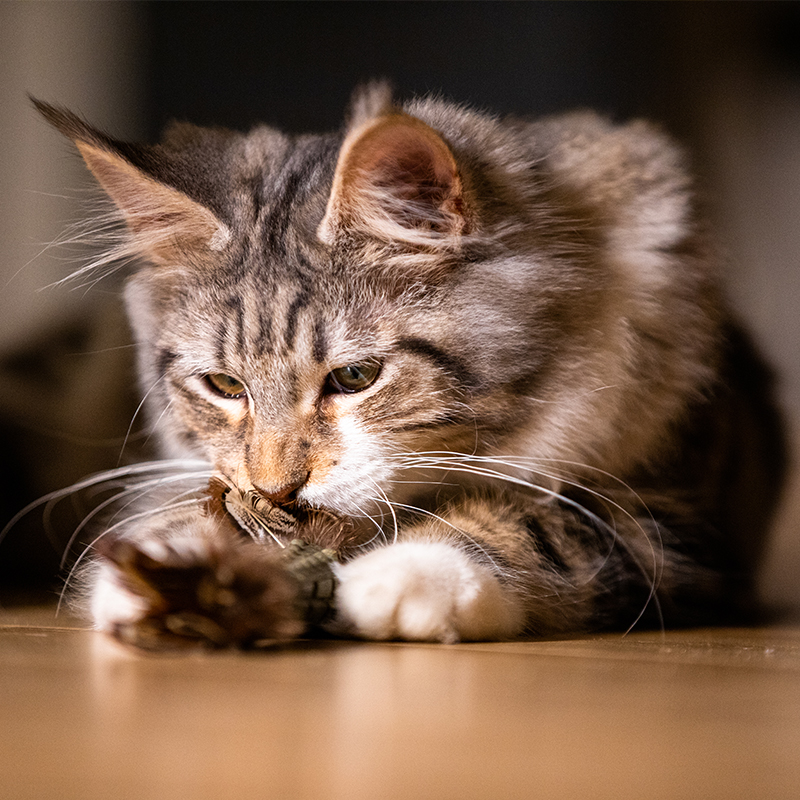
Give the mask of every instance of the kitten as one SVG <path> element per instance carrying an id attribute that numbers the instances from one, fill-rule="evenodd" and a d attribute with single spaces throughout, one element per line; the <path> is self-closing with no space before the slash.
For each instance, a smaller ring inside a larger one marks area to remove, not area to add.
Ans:
<path id="1" fill-rule="evenodd" d="M 71 139 L 123 217 L 128 237 L 109 258 L 138 257 L 127 283 L 126 303 L 138 345 L 142 389 L 167 462 L 143 465 L 131 494 L 176 480 L 170 503 L 152 500 L 97 540 L 100 557 L 87 578 L 95 626 L 142 644 L 175 636 L 182 595 L 189 613 L 196 605 L 197 574 L 210 581 L 219 608 L 249 609 L 216 616 L 223 643 L 245 644 L 263 636 L 294 636 L 302 629 L 263 602 L 274 548 L 233 537 L 199 492 L 211 477 L 288 513 L 303 537 L 340 548 L 334 632 L 371 639 L 457 641 L 728 620 L 752 607 L 754 574 L 781 483 L 784 460 L 780 420 L 772 405 L 770 376 L 726 307 L 719 285 L 719 269 L 696 211 L 681 152 L 657 130 L 643 121 L 619 126 L 589 112 L 538 120 L 500 119 L 431 97 L 398 105 L 378 83 L 356 93 L 343 134 L 291 136 L 261 126 L 246 134 L 174 124 L 155 147 L 116 141 L 65 110 L 36 102 L 44 117 Z"/>

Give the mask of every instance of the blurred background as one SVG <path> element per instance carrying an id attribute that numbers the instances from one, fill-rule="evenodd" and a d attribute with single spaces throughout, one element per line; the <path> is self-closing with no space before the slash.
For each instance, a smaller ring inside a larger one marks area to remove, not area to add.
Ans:
<path id="1" fill-rule="evenodd" d="M 137 400 L 126 327 L 118 312 L 119 286 L 114 278 L 94 285 L 54 285 L 90 254 L 78 242 L 50 248 L 85 211 L 86 174 L 70 146 L 35 116 L 26 94 L 68 106 L 119 138 L 154 140 L 170 118 L 243 129 L 262 121 L 296 132 L 337 129 L 353 86 L 374 76 L 391 78 L 401 96 L 436 91 L 450 98 L 502 113 L 541 115 L 582 106 L 596 108 L 619 120 L 641 115 L 658 121 L 689 148 L 700 189 L 729 259 L 729 293 L 780 373 L 780 392 L 795 442 L 800 411 L 800 109 L 800 3 L 337 2 L 90 2 L 0 2 L 0 197 L 0 448 L 0 527 L 26 503 L 95 471 L 131 461 L 146 438 L 134 431 L 122 447 Z M 53 587 L 66 529 L 84 513 L 79 502 L 68 501 L 43 520 L 41 510 L 16 523 L 0 545 L 0 587 Z M 800 605 L 800 480 L 792 476 L 764 571 L 764 595 L 772 603 Z"/>

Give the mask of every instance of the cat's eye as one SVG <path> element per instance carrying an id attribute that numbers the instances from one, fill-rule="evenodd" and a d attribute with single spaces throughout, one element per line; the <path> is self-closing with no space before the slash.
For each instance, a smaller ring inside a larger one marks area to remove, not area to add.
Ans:
<path id="1" fill-rule="evenodd" d="M 343 366 L 330 372 L 327 378 L 327 385 L 332 392 L 351 393 L 362 391 L 372 385 L 380 374 L 381 364 L 377 361 L 367 361 L 362 363 Z"/>
<path id="2" fill-rule="evenodd" d="M 229 375 L 222 373 L 212 373 L 204 376 L 205 383 L 216 393 L 226 398 L 237 399 L 246 396 L 246 389 L 243 383 L 237 379 Z"/>

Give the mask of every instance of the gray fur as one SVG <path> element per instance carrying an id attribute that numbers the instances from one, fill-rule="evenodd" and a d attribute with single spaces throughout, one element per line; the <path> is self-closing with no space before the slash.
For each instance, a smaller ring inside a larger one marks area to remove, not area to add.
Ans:
<path id="1" fill-rule="evenodd" d="M 642 121 L 619 126 L 588 112 L 535 121 L 497 118 L 435 98 L 394 106 L 384 86 L 360 92 L 343 135 L 289 137 L 264 127 L 244 135 L 179 126 L 155 147 L 125 145 L 93 129 L 68 112 L 38 104 L 49 120 L 86 150 L 124 172 L 137 203 L 149 203 L 151 180 L 180 194 L 172 237 L 150 232 L 123 200 L 120 211 L 132 229 L 126 248 L 146 259 L 129 277 L 126 299 L 138 344 L 142 385 L 166 457 L 202 457 L 230 484 L 271 494 L 296 483 L 298 504 L 325 509 L 349 520 L 355 531 L 346 557 L 358 559 L 364 542 L 400 540 L 451 541 L 494 573 L 525 613 L 520 631 L 539 634 L 632 624 L 640 619 L 671 624 L 721 620 L 752 605 L 752 580 L 781 479 L 784 452 L 767 374 L 721 297 L 718 262 L 697 214 L 681 153 L 660 131 Z M 341 175 L 350 152 L 356 165 L 367 148 L 365 131 L 391 114 L 398 118 L 398 158 L 367 152 L 362 159 L 375 174 Z M 375 359 L 384 365 L 374 385 L 350 395 L 326 390 L 332 369 Z M 227 374 L 246 384 L 248 399 L 234 402 L 213 397 L 201 376 Z M 438 154 L 427 164 L 426 141 L 443 143 L 457 167 L 452 179 Z M 93 169 L 108 190 L 111 178 Z"/>

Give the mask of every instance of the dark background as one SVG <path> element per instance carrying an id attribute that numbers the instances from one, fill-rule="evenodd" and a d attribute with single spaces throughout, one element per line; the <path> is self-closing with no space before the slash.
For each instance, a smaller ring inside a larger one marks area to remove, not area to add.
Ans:
<path id="1" fill-rule="evenodd" d="M 146 12 L 152 50 L 148 83 L 155 127 L 172 113 L 203 123 L 225 123 L 242 128 L 263 121 L 300 131 L 336 127 L 352 86 L 373 77 L 390 77 L 402 93 L 446 92 L 449 96 L 501 112 L 541 113 L 586 104 L 624 115 L 651 112 L 669 90 L 669 59 L 652 58 L 654 53 L 667 53 L 675 14 L 667 7 L 635 4 L 431 2 L 273 3 L 160 3 L 147 6 Z"/>
<path id="2" fill-rule="evenodd" d="M 206 124 L 222 124 L 243 129 L 261 121 L 297 132 L 337 127 L 352 87 L 373 77 L 389 77 L 402 95 L 441 92 L 451 98 L 502 113 L 543 114 L 585 105 L 621 118 L 640 115 L 666 121 L 678 135 L 689 135 L 704 71 L 732 60 L 755 59 L 800 68 L 800 8 L 797 3 L 411 2 L 356 2 L 166 3 L 142 5 L 148 48 L 147 88 L 151 136 L 172 116 Z"/>

